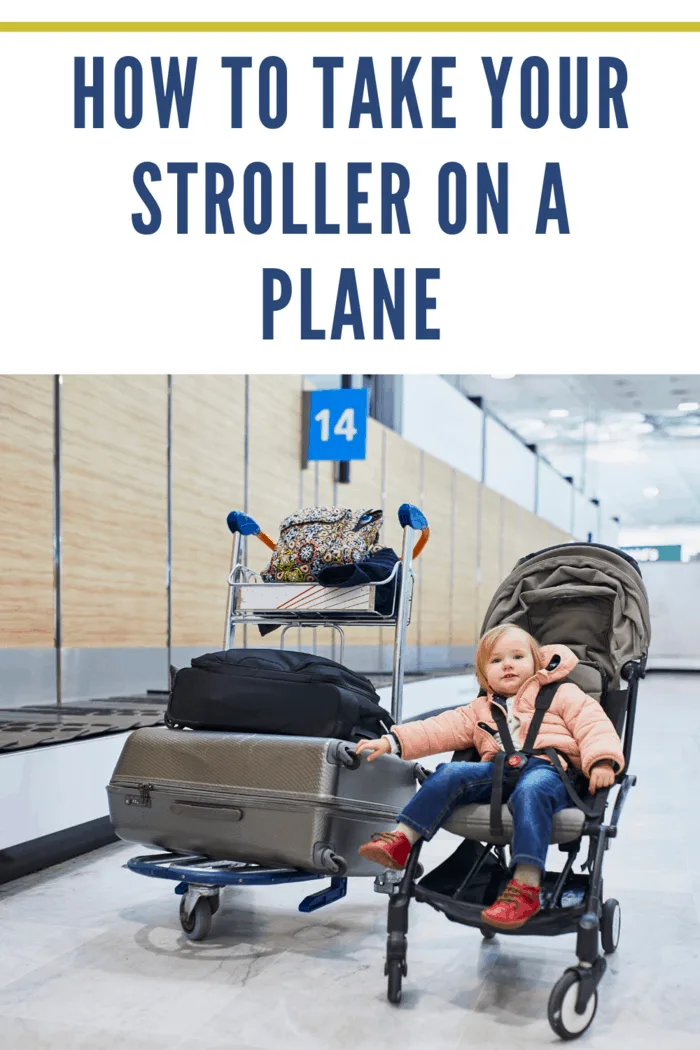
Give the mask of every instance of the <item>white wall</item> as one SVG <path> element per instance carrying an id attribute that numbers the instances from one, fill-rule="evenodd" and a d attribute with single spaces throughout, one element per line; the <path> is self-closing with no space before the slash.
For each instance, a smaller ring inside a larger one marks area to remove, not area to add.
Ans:
<path id="1" fill-rule="evenodd" d="M 640 566 L 649 597 L 651 624 L 651 641 L 648 666 L 652 669 L 685 670 L 700 670 L 700 605 L 697 598 L 700 593 L 700 562 L 660 562 L 644 563 Z"/>
<path id="2" fill-rule="evenodd" d="M 618 523 L 614 522 L 603 513 L 601 513 L 600 524 L 600 533 L 599 542 L 603 544 L 615 547 L 619 545 L 620 527 Z"/>
<path id="3" fill-rule="evenodd" d="M 128 734 L 120 733 L 101 738 L 0 755 L 0 850 L 109 815 L 106 788 Z"/>
<path id="4" fill-rule="evenodd" d="M 473 404 L 438 375 L 404 375 L 403 380 L 402 432 L 404 438 L 430 454 L 477 480 L 481 480 L 482 464 L 482 411 Z"/>
<path id="5" fill-rule="evenodd" d="M 573 486 L 562 478 L 550 465 L 540 459 L 539 466 L 537 504 L 537 515 L 563 530 L 570 532 L 572 527 L 572 520 Z"/>
<path id="6" fill-rule="evenodd" d="M 574 515 L 573 534 L 574 538 L 586 541 L 590 532 L 594 543 L 597 539 L 598 527 L 598 508 L 580 492 L 574 491 Z"/>
<path id="7" fill-rule="evenodd" d="M 530 511 L 535 511 L 537 457 L 523 443 L 491 416 L 486 417 L 486 459 L 485 482 L 488 487 Z"/>
<path id="8" fill-rule="evenodd" d="M 407 375 L 403 377 L 402 412 L 402 436 L 416 446 L 477 480 L 482 479 L 482 434 L 486 437 L 483 459 L 486 485 L 567 532 L 573 532 L 584 541 L 591 532 L 594 540 L 616 546 L 618 541 L 618 526 L 605 516 L 605 508 L 597 508 L 545 462 L 537 457 L 493 417 L 487 414 L 485 423 L 482 411 L 439 375 Z"/>

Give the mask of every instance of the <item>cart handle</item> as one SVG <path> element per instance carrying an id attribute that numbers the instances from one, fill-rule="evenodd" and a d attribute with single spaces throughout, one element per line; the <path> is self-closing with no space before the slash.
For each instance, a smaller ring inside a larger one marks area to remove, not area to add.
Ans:
<path id="1" fill-rule="evenodd" d="M 413 551 L 413 558 L 417 558 L 420 554 L 426 545 L 430 536 L 430 530 L 426 516 L 419 508 L 414 505 L 406 503 L 401 505 L 398 512 L 399 522 L 402 528 L 411 528 L 422 533 Z"/>
<path id="2" fill-rule="evenodd" d="M 227 524 L 230 531 L 234 534 L 239 533 L 243 536 L 254 535 L 258 537 L 268 548 L 274 551 L 276 547 L 275 542 L 261 530 L 261 528 L 253 518 L 239 511 L 232 510 L 227 517 Z"/>

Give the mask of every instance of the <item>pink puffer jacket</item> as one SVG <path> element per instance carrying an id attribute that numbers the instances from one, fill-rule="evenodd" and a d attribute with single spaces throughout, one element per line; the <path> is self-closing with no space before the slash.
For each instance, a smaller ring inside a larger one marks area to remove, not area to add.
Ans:
<path id="1" fill-rule="evenodd" d="M 549 709 L 546 713 L 535 744 L 536 748 L 553 747 L 568 758 L 572 765 L 589 777 L 593 764 L 608 758 L 620 772 L 624 765 L 621 743 L 613 725 L 598 702 L 587 695 L 575 684 L 567 682 L 560 686 Z M 477 725 L 480 721 L 497 729 L 489 707 L 493 694 L 490 690 L 488 696 L 478 697 L 469 704 L 426 719 L 394 726 L 392 731 L 400 741 L 402 756 L 406 759 L 414 759 L 475 746 L 484 762 L 492 760 L 499 748 L 492 735 Z M 561 662 L 553 671 L 540 670 L 523 684 L 513 700 L 513 711 L 520 721 L 523 741 L 535 711 L 535 702 L 541 686 L 564 679 L 578 663 L 578 659 L 567 646 L 542 646 L 543 659 L 546 666 L 558 654 Z"/>

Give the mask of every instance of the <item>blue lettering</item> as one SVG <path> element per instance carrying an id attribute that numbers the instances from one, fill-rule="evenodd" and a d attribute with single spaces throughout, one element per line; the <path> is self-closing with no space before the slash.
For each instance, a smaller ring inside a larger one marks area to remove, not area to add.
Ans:
<path id="1" fill-rule="evenodd" d="M 570 234 L 569 226 L 560 167 L 559 163 L 546 163 L 536 229 L 537 234 L 547 234 L 547 225 L 550 220 L 558 222 L 560 234 Z M 554 201 L 550 203 L 553 195 Z"/>
<path id="2" fill-rule="evenodd" d="M 161 181 L 162 177 L 160 170 L 156 164 L 149 162 L 142 162 L 135 168 L 133 178 L 134 186 L 139 196 L 146 206 L 150 215 L 150 222 L 145 222 L 141 213 L 132 213 L 132 224 L 137 233 L 147 235 L 155 233 L 159 230 L 161 223 L 161 209 L 145 183 L 146 175 L 150 176 L 151 181 Z"/>
<path id="3" fill-rule="evenodd" d="M 372 57 L 361 57 L 358 61 L 358 65 L 349 123 L 349 128 L 358 128 L 361 116 L 366 114 L 370 116 L 373 129 L 383 127 L 378 93 Z M 367 91 L 367 101 L 364 100 L 365 87 Z"/>
<path id="4" fill-rule="evenodd" d="M 234 187 L 234 177 L 230 168 L 224 164 L 212 162 L 205 164 L 205 234 L 217 234 L 217 209 L 220 214 L 223 233 L 228 234 L 234 234 L 234 228 L 229 203 Z M 221 189 L 217 189 L 217 176 L 222 177 L 223 183 Z"/>
<path id="5" fill-rule="evenodd" d="M 141 63 L 134 57 L 127 56 L 119 59 L 115 66 L 115 118 L 118 125 L 125 129 L 132 129 L 139 125 L 143 114 L 143 77 Z M 131 116 L 126 115 L 126 73 L 128 69 L 131 73 Z"/>
<path id="6" fill-rule="evenodd" d="M 498 74 L 496 74 L 492 58 L 487 56 L 481 58 L 491 96 L 492 107 L 491 128 L 503 128 L 503 96 L 512 63 L 512 57 L 504 57 L 501 61 Z"/>
<path id="7" fill-rule="evenodd" d="M 269 340 L 274 339 L 274 314 L 287 306 L 291 300 L 292 286 L 290 277 L 284 270 L 273 268 L 263 268 L 263 340 Z M 275 290 L 276 282 L 280 287 L 280 295 L 275 297 Z"/>
<path id="8" fill-rule="evenodd" d="M 170 128 L 173 100 L 176 106 L 179 128 L 188 128 L 191 108 L 197 61 L 197 57 L 187 57 L 184 87 L 181 78 L 178 58 L 172 56 L 169 60 L 167 82 L 164 84 L 162 61 L 160 57 L 152 57 L 151 62 L 154 81 L 154 88 L 160 128 Z"/>
<path id="9" fill-rule="evenodd" d="M 352 327 L 354 338 L 360 340 L 365 339 L 361 310 L 354 269 L 350 268 L 342 268 L 340 272 L 331 335 L 331 340 L 339 340 L 342 335 L 342 328 L 348 325 Z M 346 312 L 346 302 L 348 307 Z"/>
<path id="10" fill-rule="evenodd" d="M 74 128 L 85 128 L 85 103 L 87 98 L 91 98 L 93 102 L 93 115 L 92 128 L 104 128 L 104 59 L 100 57 L 93 57 L 93 85 L 87 85 L 85 78 L 85 57 L 75 57 L 74 62 Z"/>
<path id="11" fill-rule="evenodd" d="M 224 56 L 221 61 L 222 67 L 231 69 L 231 128 L 242 128 L 242 69 L 252 67 L 252 57 L 245 57 Z"/>

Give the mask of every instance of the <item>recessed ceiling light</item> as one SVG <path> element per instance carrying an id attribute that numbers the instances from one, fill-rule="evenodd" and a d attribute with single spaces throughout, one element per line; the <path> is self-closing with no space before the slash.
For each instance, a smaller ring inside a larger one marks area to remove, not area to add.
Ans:
<path id="1" fill-rule="evenodd" d="M 700 424 L 691 422 L 687 424 L 675 425 L 667 427 L 667 433 L 672 437 L 678 437 L 682 438 L 687 437 L 692 438 L 700 436 Z"/>
<path id="2" fill-rule="evenodd" d="M 545 429 L 546 425 L 544 421 L 540 419 L 526 419 L 524 420 L 519 420 L 515 422 L 515 428 L 522 434 L 531 434 L 539 432 Z"/>
<path id="3" fill-rule="evenodd" d="M 641 423 L 645 422 L 645 415 L 640 412 L 625 412 L 621 414 L 621 418 L 628 423 Z"/>
<path id="4" fill-rule="evenodd" d="M 490 378 L 498 380 L 507 380 L 515 378 L 515 374 L 490 374 Z"/>
<path id="5" fill-rule="evenodd" d="M 647 498 L 656 498 L 659 494 L 659 489 L 654 486 L 647 486 L 642 490 L 642 494 Z"/>
<path id="6" fill-rule="evenodd" d="M 683 402 L 679 403 L 677 407 L 679 411 L 686 412 L 692 412 L 698 410 L 700 407 L 700 403 L 693 401 L 688 402 Z"/>
<path id="7" fill-rule="evenodd" d="M 551 409 L 548 415 L 552 418 L 567 418 L 569 415 L 569 411 L 565 409 Z"/>

